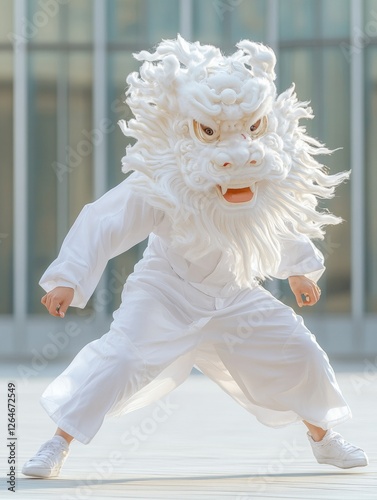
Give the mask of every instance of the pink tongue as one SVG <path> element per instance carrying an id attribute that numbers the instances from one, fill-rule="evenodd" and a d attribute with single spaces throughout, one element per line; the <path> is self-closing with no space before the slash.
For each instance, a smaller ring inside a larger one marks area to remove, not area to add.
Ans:
<path id="1" fill-rule="evenodd" d="M 251 201 L 253 197 L 253 193 L 249 187 L 245 187 L 247 188 L 235 189 L 228 189 L 226 193 L 223 195 L 226 201 L 230 202 L 231 203 L 240 203 L 247 202 Z"/>

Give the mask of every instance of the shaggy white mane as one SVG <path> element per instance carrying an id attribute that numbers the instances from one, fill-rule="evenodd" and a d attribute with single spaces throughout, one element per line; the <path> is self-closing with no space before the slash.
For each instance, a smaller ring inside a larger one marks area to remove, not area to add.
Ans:
<path id="1" fill-rule="evenodd" d="M 317 210 L 318 198 L 328 199 L 334 196 L 334 188 L 348 177 L 348 172 L 328 175 L 324 166 L 316 161 L 315 156 L 332 152 L 307 134 L 304 127 L 299 125 L 299 119 L 314 117 L 308 103 L 298 102 L 293 86 L 277 97 L 274 82 L 275 55 L 269 47 L 246 40 L 238 43 L 236 53 L 226 58 L 216 47 L 187 42 L 179 36 L 176 40 L 166 40 L 159 44 L 153 53 L 143 51 L 134 56 L 143 63 L 139 72 L 128 76 L 127 102 L 134 115 L 134 119 L 119 122 L 123 133 L 136 139 L 136 143 L 128 148 L 122 161 L 124 173 L 133 170 L 142 173 L 133 179 L 136 188 L 145 192 L 151 204 L 165 211 L 171 219 L 171 244 L 192 262 L 216 248 L 228 253 L 239 282 L 249 282 L 254 275 L 263 278 L 273 275 L 280 261 L 280 243 L 283 238 L 292 239 L 298 233 L 322 239 L 326 224 L 336 224 L 342 221 L 328 212 Z M 224 193 L 245 187 L 252 200 L 231 203 Z"/>

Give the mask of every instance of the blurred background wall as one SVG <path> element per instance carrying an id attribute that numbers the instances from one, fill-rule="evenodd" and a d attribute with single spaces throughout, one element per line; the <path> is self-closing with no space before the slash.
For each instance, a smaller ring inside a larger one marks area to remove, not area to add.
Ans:
<path id="1" fill-rule="evenodd" d="M 327 272 L 320 282 L 323 292 L 319 305 L 304 310 L 306 321 L 324 347 L 333 355 L 355 357 L 377 354 L 377 114 L 377 0 L 0 0 L 0 355 L 2 359 L 31 358 L 35 364 L 71 356 L 80 346 L 105 333 L 125 279 L 142 253 L 142 244 L 111 262 L 96 293 L 85 310 L 71 310 L 64 321 L 50 318 L 40 303 L 42 292 L 37 281 L 56 255 L 64 237 L 83 205 L 98 197 L 123 179 L 119 163 L 128 142 L 115 123 L 121 118 L 129 118 L 129 111 L 123 101 L 127 74 L 139 67 L 131 53 L 144 49 L 150 49 L 163 38 L 174 38 L 178 32 L 189 40 L 218 45 L 226 53 L 232 52 L 236 42 L 245 37 L 269 44 L 278 53 L 277 88 L 282 91 L 295 82 L 299 99 L 311 101 L 316 118 L 306 124 L 309 132 L 332 148 L 343 148 L 324 160 L 332 172 L 352 168 L 351 181 L 338 189 L 336 198 L 326 205 L 345 220 L 342 225 L 329 229 L 325 241 L 318 243 L 326 258 Z M 287 284 L 268 283 L 269 288 L 284 301 L 294 306 Z"/>

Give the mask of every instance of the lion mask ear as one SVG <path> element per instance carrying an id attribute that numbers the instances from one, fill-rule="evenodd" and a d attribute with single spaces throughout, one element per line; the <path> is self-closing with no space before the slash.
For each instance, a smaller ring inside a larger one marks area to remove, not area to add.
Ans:
<path id="1" fill-rule="evenodd" d="M 264 45 L 246 40 L 242 40 L 237 45 L 241 52 L 240 57 L 241 61 L 246 65 L 250 66 L 254 76 L 267 78 L 271 81 L 275 81 L 276 75 L 274 70 L 276 63 L 276 56 L 272 49 Z"/>

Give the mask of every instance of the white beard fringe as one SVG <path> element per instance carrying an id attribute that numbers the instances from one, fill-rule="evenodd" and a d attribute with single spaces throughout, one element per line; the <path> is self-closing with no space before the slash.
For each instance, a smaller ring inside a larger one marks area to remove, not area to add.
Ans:
<path id="1" fill-rule="evenodd" d="M 249 283 L 254 278 L 266 279 L 274 274 L 281 260 L 281 239 L 295 239 L 298 233 L 323 240 L 325 225 L 341 223 L 341 219 L 324 210 L 317 211 L 318 199 L 331 199 L 334 195 L 335 187 L 349 177 L 349 171 L 328 176 L 324 166 L 317 162 L 314 156 L 333 153 L 316 140 L 306 135 L 305 127 L 299 126 L 299 119 L 314 117 L 308 104 L 297 101 L 293 86 L 276 98 L 270 94 L 269 133 L 254 143 L 264 154 L 264 163 L 259 173 L 257 194 L 252 206 L 226 207 L 219 199 L 216 186 L 221 183 L 213 172 L 213 163 L 203 164 L 203 158 L 210 158 L 211 148 L 216 152 L 216 146 L 205 144 L 200 147 L 189 135 L 189 124 L 192 119 L 180 110 L 181 89 L 179 93 L 174 86 L 183 86 L 191 72 L 205 88 L 205 71 L 208 66 L 212 75 L 234 60 L 242 82 L 241 65 L 247 73 L 247 79 L 253 78 L 247 65 L 252 67 L 256 78 L 265 78 L 272 86 L 274 59 L 273 52 L 264 46 L 250 42 L 239 42 L 242 49 L 229 58 L 225 58 L 216 50 L 185 42 L 180 39 L 162 42 L 153 55 L 143 51 L 137 58 L 146 60 L 139 74 L 133 72 L 128 79 L 129 86 L 127 102 L 136 117 L 127 123 L 119 122 L 123 133 L 136 139 L 136 144 L 127 147 L 127 152 L 122 161 L 124 172 L 137 171 L 142 175 L 133 176 L 130 180 L 138 190 L 143 192 L 152 206 L 165 212 L 171 221 L 172 246 L 191 262 L 201 258 L 214 250 L 221 250 L 229 255 L 229 264 L 236 274 L 239 284 Z M 213 120 L 219 106 L 217 100 L 211 112 L 211 101 L 207 98 L 200 105 L 206 106 Z M 190 93 L 185 98 L 185 109 L 190 109 Z M 213 94 L 206 92 L 207 97 Z"/>

